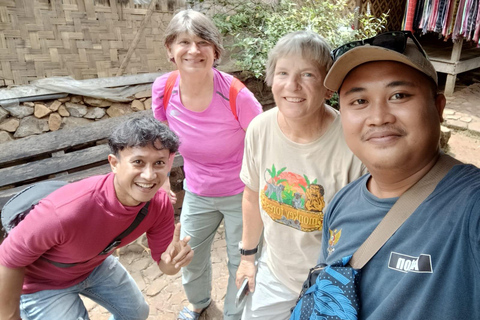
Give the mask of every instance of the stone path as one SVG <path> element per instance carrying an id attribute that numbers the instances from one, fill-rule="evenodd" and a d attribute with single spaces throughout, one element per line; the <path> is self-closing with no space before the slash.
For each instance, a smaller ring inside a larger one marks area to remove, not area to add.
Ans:
<path id="1" fill-rule="evenodd" d="M 445 120 L 444 125 L 453 129 L 468 130 L 475 134 L 480 134 L 480 83 L 476 83 L 455 92 L 453 96 L 447 98 L 447 108 L 444 113 L 444 118 Z"/>
<path id="2" fill-rule="evenodd" d="M 166 320 L 175 319 L 179 311 L 188 303 L 182 287 L 180 274 L 173 276 L 162 275 L 158 268 L 149 255 L 137 242 L 121 249 L 120 260 L 137 282 L 151 307 L 149 319 L 155 319 Z M 480 83 L 476 83 L 458 91 L 451 97 L 447 97 L 447 108 L 444 113 L 445 120 L 444 125 L 455 130 L 468 130 L 473 134 L 480 134 Z M 224 238 L 224 229 L 223 224 L 216 234 L 212 250 L 213 278 L 212 297 L 214 302 L 201 319 L 222 320 L 223 303 L 228 276 L 226 256 L 226 246 Z M 106 320 L 110 317 L 108 312 L 88 299 L 84 299 L 92 320 Z"/>
<path id="3" fill-rule="evenodd" d="M 174 276 L 168 276 L 161 273 L 158 267 L 147 252 L 137 243 L 133 243 L 121 249 L 120 254 L 120 260 L 136 281 L 150 306 L 150 313 L 149 320 L 175 320 L 178 313 L 188 302 L 183 291 L 180 272 Z M 213 303 L 200 319 L 204 320 L 206 319 L 219 320 L 223 319 L 223 300 L 225 295 L 228 277 L 226 257 L 226 245 L 224 237 L 224 228 L 223 223 L 219 228 L 213 242 L 212 251 L 213 278 L 212 289 L 212 295 Z M 110 315 L 107 311 L 87 298 L 84 301 L 89 313 L 91 320 L 108 320 Z M 146 239 L 142 238 L 142 244 L 146 245 Z"/>

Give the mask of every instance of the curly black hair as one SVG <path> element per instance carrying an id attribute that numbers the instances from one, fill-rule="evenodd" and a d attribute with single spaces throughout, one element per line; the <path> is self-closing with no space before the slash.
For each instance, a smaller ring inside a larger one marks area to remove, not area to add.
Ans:
<path id="1" fill-rule="evenodd" d="M 108 140 L 108 144 L 112 152 L 115 156 L 119 156 L 119 152 L 128 147 L 143 147 L 149 144 L 158 149 L 154 142 L 160 141 L 163 149 L 168 149 L 170 153 L 174 153 L 178 151 L 179 144 L 180 144 L 178 136 L 166 125 L 149 116 L 145 116 L 143 117 L 135 117 L 127 120 L 114 129 Z"/>

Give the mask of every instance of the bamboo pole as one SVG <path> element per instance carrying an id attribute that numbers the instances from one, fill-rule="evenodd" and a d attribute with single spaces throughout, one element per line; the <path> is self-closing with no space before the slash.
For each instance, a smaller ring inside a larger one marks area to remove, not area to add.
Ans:
<path id="1" fill-rule="evenodd" d="M 147 12 L 134 38 L 125 57 L 122 62 L 117 72 L 116 76 L 121 76 L 125 70 L 138 44 L 145 28 L 151 17 L 153 13 L 155 7 L 158 0 L 151 0 L 150 4 L 147 10 Z"/>

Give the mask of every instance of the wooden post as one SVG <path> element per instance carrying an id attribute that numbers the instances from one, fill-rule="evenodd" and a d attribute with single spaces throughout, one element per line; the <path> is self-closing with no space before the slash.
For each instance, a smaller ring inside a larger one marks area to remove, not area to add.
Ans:
<path id="1" fill-rule="evenodd" d="M 126 68 L 139 42 L 144 30 L 152 15 L 156 5 L 157 1 L 158 0 L 151 0 L 150 4 L 147 10 L 147 12 L 134 38 L 125 57 L 122 62 L 117 72 L 116 76 L 121 76 Z"/>
<path id="2" fill-rule="evenodd" d="M 453 47 L 450 61 L 456 66 L 456 64 L 460 61 L 463 42 L 463 37 L 458 41 L 454 41 L 453 43 Z M 453 71 L 455 72 L 451 74 L 447 74 L 447 76 L 444 93 L 447 97 L 453 95 L 455 87 L 456 79 L 456 71 Z"/>

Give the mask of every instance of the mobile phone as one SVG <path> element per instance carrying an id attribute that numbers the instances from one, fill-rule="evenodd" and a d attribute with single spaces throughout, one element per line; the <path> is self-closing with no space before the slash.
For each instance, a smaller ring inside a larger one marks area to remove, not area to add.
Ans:
<path id="1" fill-rule="evenodd" d="M 249 279 L 245 278 L 236 295 L 235 304 L 237 308 L 242 305 L 249 290 L 248 284 L 248 280 Z"/>

